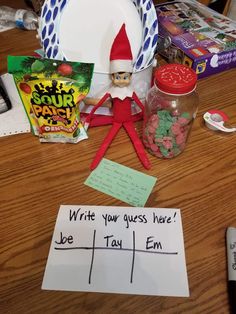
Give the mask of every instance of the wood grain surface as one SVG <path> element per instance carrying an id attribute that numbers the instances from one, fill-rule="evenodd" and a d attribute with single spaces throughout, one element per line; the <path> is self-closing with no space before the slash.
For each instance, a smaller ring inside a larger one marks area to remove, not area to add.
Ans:
<path id="1" fill-rule="evenodd" d="M 114 313 L 157 313 L 222 314 L 229 313 L 227 290 L 227 278 L 225 236 L 226 226 L 236 226 L 236 134 L 223 134 L 208 130 L 203 123 L 203 113 L 209 109 L 216 108 L 225 111 L 230 118 L 230 123 L 236 125 L 236 70 L 234 69 L 199 81 L 197 89 L 200 97 L 199 109 L 186 150 L 179 156 L 171 160 L 161 160 L 149 155 L 152 165 L 151 171 L 143 169 L 125 132 L 121 130 L 106 154 L 106 158 L 132 168 L 157 177 L 158 181 L 146 204 L 147 207 L 181 208 L 187 268 L 190 290 L 190 298 L 160 297 L 93 293 L 42 291 L 41 286 L 53 231 L 60 204 L 126 206 L 126 204 L 84 185 L 84 181 L 90 175 L 89 165 L 110 126 L 89 129 L 89 139 L 76 144 L 42 144 L 31 133 L 0 138 L 0 313 L 99 313 L 103 314 Z M 29 55 L 40 46 L 35 33 L 15 29 L 0 34 L 0 73 L 6 73 L 6 55 Z M 142 124 L 137 122 L 137 129 L 141 133 Z"/>

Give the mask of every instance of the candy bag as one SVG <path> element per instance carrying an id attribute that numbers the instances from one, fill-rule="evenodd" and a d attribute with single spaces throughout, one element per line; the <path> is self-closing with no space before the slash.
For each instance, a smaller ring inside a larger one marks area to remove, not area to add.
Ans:
<path id="1" fill-rule="evenodd" d="M 19 56 L 8 56 L 8 72 L 13 74 L 14 79 L 28 117 L 31 124 L 33 133 L 39 137 L 40 142 L 52 142 L 75 143 L 87 138 L 87 135 L 80 120 L 79 103 L 88 93 L 90 88 L 94 65 L 86 63 L 62 61 L 47 59 L 40 59 L 35 57 Z"/>

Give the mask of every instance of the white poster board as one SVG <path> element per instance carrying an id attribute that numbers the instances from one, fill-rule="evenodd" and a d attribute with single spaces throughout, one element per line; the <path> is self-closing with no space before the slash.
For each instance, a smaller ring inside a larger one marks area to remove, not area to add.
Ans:
<path id="1" fill-rule="evenodd" d="M 91 206 L 76 206 L 64 205 L 60 207 L 52 240 L 42 286 L 42 289 L 51 290 L 83 291 L 151 295 L 174 296 L 189 296 L 188 282 L 186 268 L 183 235 L 180 210 L 176 209 Z"/>

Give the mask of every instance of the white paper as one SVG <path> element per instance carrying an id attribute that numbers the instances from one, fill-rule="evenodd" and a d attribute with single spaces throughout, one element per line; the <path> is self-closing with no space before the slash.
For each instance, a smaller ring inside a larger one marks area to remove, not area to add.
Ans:
<path id="1" fill-rule="evenodd" d="M 20 133 L 26 133 L 30 132 L 30 125 L 22 103 L 21 99 L 19 95 L 12 75 L 8 73 L 1 76 L 2 81 L 12 105 L 11 109 L 5 112 L 0 114 L 0 137 L 10 135 L 14 135 Z"/>
<path id="2" fill-rule="evenodd" d="M 189 293 L 181 218 L 180 209 L 119 207 L 62 205 L 59 211 L 43 280 L 42 289 L 51 290 L 84 291 L 114 293 L 118 293 L 188 297 Z"/>
<path id="3" fill-rule="evenodd" d="M 1 20 L 0 23 L 0 32 L 8 31 L 9 30 L 15 28 L 14 22 L 13 24 L 8 23 L 10 24 L 9 25 L 5 25 L 1 23 Z M 4 21 L 3 22 L 4 24 Z"/>

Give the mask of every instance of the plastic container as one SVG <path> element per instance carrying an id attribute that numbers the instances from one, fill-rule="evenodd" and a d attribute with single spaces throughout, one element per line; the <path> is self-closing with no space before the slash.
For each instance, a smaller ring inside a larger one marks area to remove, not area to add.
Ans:
<path id="1" fill-rule="evenodd" d="M 154 85 L 148 92 L 146 97 L 144 125 L 143 132 L 143 142 L 148 151 L 155 156 L 161 158 L 171 158 L 180 154 L 185 148 L 191 129 L 194 120 L 196 116 L 199 102 L 196 90 L 197 75 L 193 70 L 181 64 L 168 64 L 158 68 L 154 74 Z"/>
<path id="2" fill-rule="evenodd" d="M 24 29 L 29 30 L 35 30 L 37 29 L 38 21 L 38 16 L 33 12 L 28 10 L 22 9 L 16 9 L 6 6 L 0 6 L 0 24 L 3 26 L 9 27 L 13 26 Z"/>

